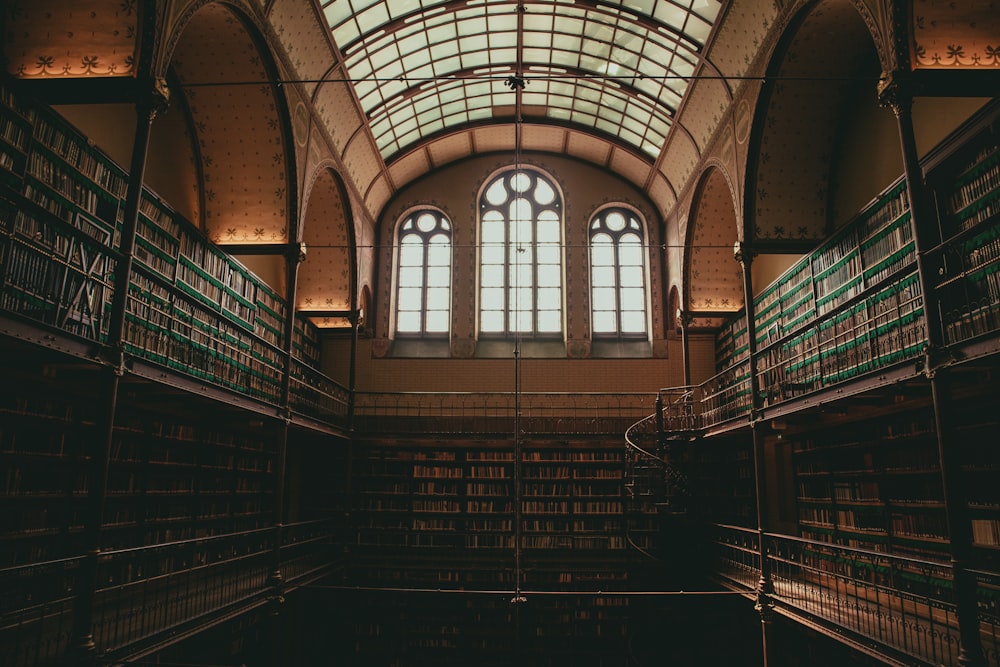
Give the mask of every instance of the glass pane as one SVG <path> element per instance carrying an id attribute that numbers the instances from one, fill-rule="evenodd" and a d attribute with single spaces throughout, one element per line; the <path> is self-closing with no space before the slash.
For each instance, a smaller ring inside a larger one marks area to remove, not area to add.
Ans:
<path id="1" fill-rule="evenodd" d="M 480 318 L 480 326 L 482 332 L 491 333 L 498 333 L 504 331 L 504 326 L 503 313 L 498 311 L 482 311 Z"/>
<path id="2" fill-rule="evenodd" d="M 529 287 L 527 288 L 510 289 L 509 294 L 509 298 L 508 307 L 510 311 L 530 311 L 534 306 L 534 291 Z"/>
<path id="3" fill-rule="evenodd" d="M 539 265 L 538 270 L 538 287 L 559 287 L 561 284 L 561 272 L 559 266 L 543 265 Z"/>
<path id="4" fill-rule="evenodd" d="M 482 243 L 503 243 L 506 241 L 505 234 L 506 227 L 501 215 L 495 211 L 489 211 L 482 216 L 484 217 L 481 227 L 481 239 Z"/>
<path id="5" fill-rule="evenodd" d="M 428 258 L 427 262 L 429 266 L 446 267 L 450 267 L 451 257 L 451 249 L 450 244 L 445 244 L 434 242 L 439 237 L 437 236 L 432 239 L 432 244 L 428 249 Z"/>
<path id="6" fill-rule="evenodd" d="M 505 247 L 499 244 L 495 244 L 491 245 L 484 245 L 481 250 L 481 260 L 483 265 L 504 265 Z"/>
<path id="7" fill-rule="evenodd" d="M 399 310 L 420 310 L 422 307 L 422 300 L 423 290 L 419 287 L 400 287 L 398 296 L 399 302 Z"/>
<path id="8" fill-rule="evenodd" d="M 433 311 L 426 314 L 426 332 L 431 333 L 438 333 L 447 332 L 449 329 L 449 312 L 441 312 Z"/>
<path id="9" fill-rule="evenodd" d="M 516 331 L 524 333 L 529 333 L 533 331 L 532 322 L 532 315 L 530 311 L 520 311 L 516 313 L 515 320 L 516 321 L 515 328 Z"/>
<path id="10" fill-rule="evenodd" d="M 534 194 L 535 201 L 541 204 L 550 204 L 555 200 L 556 194 L 553 188 L 545 181 L 541 179 L 538 179 Z"/>
<path id="11" fill-rule="evenodd" d="M 615 256 L 610 237 L 604 234 L 595 236 L 594 240 L 599 241 L 603 237 L 605 243 L 591 246 L 591 258 L 592 266 L 599 267 L 606 267 L 615 265 Z"/>
<path id="12" fill-rule="evenodd" d="M 643 276 L 643 271 L 641 267 L 623 267 L 620 272 L 620 283 L 622 287 L 641 287 L 644 285 Z"/>
<path id="13" fill-rule="evenodd" d="M 605 223 L 608 229 L 612 231 L 619 231 L 625 228 L 625 216 L 619 211 L 613 211 L 605 216 Z"/>
<path id="14" fill-rule="evenodd" d="M 644 310 L 644 294 L 643 290 L 634 288 L 621 289 L 620 297 L 621 299 L 621 309 L 624 311 L 640 311 Z"/>
<path id="15" fill-rule="evenodd" d="M 557 311 L 543 311 L 538 314 L 538 331 L 541 333 L 558 333 L 562 331 L 561 313 Z"/>
<path id="16" fill-rule="evenodd" d="M 557 266 L 561 264 L 561 250 L 559 244 L 546 244 L 538 246 L 536 250 L 537 258 L 537 262 L 541 265 L 553 265 Z"/>
<path id="17" fill-rule="evenodd" d="M 644 313 L 634 312 L 627 312 L 622 314 L 622 333 L 643 333 L 646 331 L 645 324 L 645 317 Z"/>
<path id="18" fill-rule="evenodd" d="M 487 190 L 485 194 L 485 198 L 491 205 L 498 206 L 506 201 L 508 192 L 505 185 L 503 179 L 497 179 Z"/>
<path id="19" fill-rule="evenodd" d="M 619 246 L 619 260 L 621 264 L 629 266 L 640 266 L 644 265 L 643 250 L 641 245 L 637 242 L 629 243 L 625 242 L 629 237 L 624 237 Z"/>
<path id="20" fill-rule="evenodd" d="M 448 310 L 450 305 L 450 290 L 446 287 L 437 287 L 427 289 L 427 309 L 430 311 L 437 311 Z"/>
<path id="21" fill-rule="evenodd" d="M 504 306 L 504 290 L 501 288 L 483 288 L 481 291 L 481 303 L 483 310 L 502 310 Z"/>
<path id="22" fill-rule="evenodd" d="M 558 243 L 561 239 L 561 233 L 559 220 L 554 216 L 544 215 L 540 215 L 537 225 L 537 238 L 539 242 L 549 242 Z"/>
<path id="23" fill-rule="evenodd" d="M 561 310 L 561 290 L 557 288 L 541 288 L 537 290 L 538 298 L 538 308 L 548 310 Z"/>
<path id="24" fill-rule="evenodd" d="M 611 287 L 615 286 L 614 271 L 609 267 L 598 267 L 592 267 L 592 285 L 599 287 Z"/>
<path id="25" fill-rule="evenodd" d="M 617 322 L 614 312 L 602 311 L 592 313 L 592 328 L 595 333 L 615 333 Z"/>
<path id="26" fill-rule="evenodd" d="M 427 285 L 437 287 L 446 287 L 450 285 L 450 269 L 447 267 L 432 267 L 427 270 Z M 401 284 L 408 284 L 404 282 Z"/>
<path id="27" fill-rule="evenodd" d="M 418 237 L 411 236 L 406 238 L 400 248 L 400 255 L 399 262 L 401 266 L 423 266 L 424 258 L 423 244 Z M 416 243 L 410 242 L 409 239 L 414 239 Z"/>
<path id="28" fill-rule="evenodd" d="M 420 311 L 404 311 L 397 314 L 397 331 L 408 333 L 420 333 Z"/>
<path id="29" fill-rule="evenodd" d="M 510 205 L 509 218 L 515 225 L 512 231 L 512 241 L 531 242 L 532 238 L 531 230 L 533 225 L 533 220 L 532 209 L 529 201 L 520 196 L 512 201 Z"/>
<path id="30" fill-rule="evenodd" d="M 531 178 L 525 172 L 519 172 L 514 174 L 510 180 L 512 189 L 518 193 L 525 193 L 531 185 Z"/>
<path id="31" fill-rule="evenodd" d="M 416 225 L 420 231 L 429 232 L 435 229 L 437 225 L 437 217 L 428 212 L 420 215 L 417 219 Z"/>
<path id="32" fill-rule="evenodd" d="M 423 282 L 423 271 L 422 267 L 400 267 L 398 280 L 401 286 L 412 288 L 418 288 L 422 286 Z"/>
<path id="33" fill-rule="evenodd" d="M 519 288 L 530 287 L 533 285 L 533 267 L 530 265 L 517 265 L 510 267 L 509 271 L 510 277 L 510 286 Z"/>
<path id="34" fill-rule="evenodd" d="M 595 287 L 592 291 L 592 297 L 593 301 L 592 306 L 594 310 L 611 310 L 615 309 L 617 304 L 615 295 L 616 293 L 614 287 Z"/>
<path id="35" fill-rule="evenodd" d="M 532 265 L 534 253 L 529 241 L 527 242 L 509 246 L 509 261 L 512 266 L 528 266 Z"/>
<path id="36" fill-rule="evenodd" d="M 501 265 L 495 265 L 483 266 L 481 270 L 481 285 L 484 287 L 502 287 L 504 284 L 504 269 Z"/>

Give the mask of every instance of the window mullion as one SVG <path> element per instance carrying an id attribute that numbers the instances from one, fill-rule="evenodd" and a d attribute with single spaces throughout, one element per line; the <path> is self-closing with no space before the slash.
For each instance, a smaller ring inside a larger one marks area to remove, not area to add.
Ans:
<path id="1" fill-rule="evenodd" d="M 421 234 L 422 244 L 422 282 L 421 297 L 420 320 L 420 334 L 422 337 L 427 335 L 428 309 L 429 304 L 428 297 L 428 283 L 430 276 L 430 270 L 429 263 L 430 259 L 429 246 L 430 237 L 426 234 Z"/>

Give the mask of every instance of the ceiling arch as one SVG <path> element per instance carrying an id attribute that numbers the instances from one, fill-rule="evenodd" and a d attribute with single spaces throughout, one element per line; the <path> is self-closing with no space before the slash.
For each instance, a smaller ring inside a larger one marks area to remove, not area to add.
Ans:
<path id="1" fill-rule="evenodd" d="M 693 200 L 686 246 L 686 269 L 684 273 L 684 286 L 687 297 L 685 310 L 695 317 L 701 312 L 734 312 L 743 306 L 743 289 L 742 268 L 734 258 L 734 246 L 739 239 L 736 207 L 729 184 L 722 170 L 712 166 L 702 176 Z"/>
<path id="2" fill-rule="evenodd" d="M 382 156 L 388 163 L 401 151 L 445 129 L 476 121 L 512 116 L 515 105 L 552 120 L 565 121 L 607 134 L 655 160 L 696 67 L 721 5 L 715 2 L 652 0 L 628 4 L 601 2 L 481 2 L 465 0 L 331 0 L 321 6 Z"/>
<path id="3" fill-rule="evenodd" d="M 869 106 L 874 106 L 880 70 L 872 37 L 864 21 L 851 2 L 843 0 L 822 0 L 798 17 L 797 24 L 787 31 L 788 40 L 780 45 L 770 66 L 751 138 L 749 173 L 747 188 L 748 223 L 756 239 L 775 243 L 807 241 L 817 243 L 831 231 L 831 191 L 843 114 L 859 101 L 858 92 L 869 91 Z"/>
<path id="4" fill-rule="evenodd" d="M 190 115 L 204 182 L 201 198 L 202 226 L 211 239 L 218 243 L 279 243 L 288 241 L 291 200 L 287 185 L 294 167 L 287 150 L 288 123 L 274 83 L 277 79 L 273 63 L 256 27 L 233 7 L 223 3 L 207 3 L 197 7 L 187 16 L 174 35 L 168 68 L 176 91 L 183 95 Z M 247 81 L 249 85 L 212 85 L 221 81 Z"/>
<path id="5" fill-rule="evenodd" d="M 355 307 L 354 292 L 356 281 L 355 245 L 350 212 L 350 206 L 338 177 L 330 168 L 324 168 L 319 171 L 308 193 L 303 214 L 302 238 L 306 248 L 306 260 L 299 268 L 296 292 L 296 309 L 318 314 L 311 319 L 321 328 L 339 328 L 345 325 L 344 313 Z"/>

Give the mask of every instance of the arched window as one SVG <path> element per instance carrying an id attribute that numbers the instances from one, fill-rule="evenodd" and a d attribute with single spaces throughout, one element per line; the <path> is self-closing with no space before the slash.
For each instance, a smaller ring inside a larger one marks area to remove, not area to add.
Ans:
<path id="1" fill-rule="evenodd" d="M 450 223 L 444 215 L 437 211 L 425 209 L 410 213 L 399 226 L 398 233 L 396 300 L 396 334 L 402 336 L 447 336 L 450 327 L 452 247 Z"/>
<path id="2" fill-rule="evenodd" d="M 607 337 L 644 338 L 647 332 L 646 301 L 646 249 L 643 225 L 635 214 L 626 208 L 614 207 L 601 210 L 590 223 L 590 249 L 592 332 L 595 338 Z"/>
<path id="3" fill-rule="evenodd" d="M 487 336 L 523 335 L 541 337 L 554 337 L 561 334 L 563 325 L 562 304 L 562 211 L 560 197 L 552 183 L 539 173 L 531 170 L 509 170 L 496 177 L 483 191 L 480 201 L 480 334 Z"/>

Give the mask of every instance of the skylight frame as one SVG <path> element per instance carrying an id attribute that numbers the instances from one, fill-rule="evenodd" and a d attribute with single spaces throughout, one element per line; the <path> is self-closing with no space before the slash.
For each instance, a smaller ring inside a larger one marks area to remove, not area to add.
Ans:
<path id="1" fill-rule="evenodd" d="M 556 0 L 525 2 L 522 33 L 518 33 L 518 3 L 475 0 L 333 0 L 321 6 L 342 55 L 347 76 L 353 81 L 380 153 L 386 161 L 437 132 L 492 118 L 509 118 L 514 99 L 505 83 L 513 75 L 526 80 L 525 97 L 548 100 L 542 105 L 530 103 L 533 114 L 544 108 L 545 118 L 578 125 L 614 138 L 655 160 L 659 154 L 675 114 L 700 63 L 702 49 L 722 4 L 716 0 L 625 0 L 585 3 Z M 589 102 L 606 107 L 600 112 L 588 108 Z M 489 91 L 475 84 L 487 82 Z"/>

